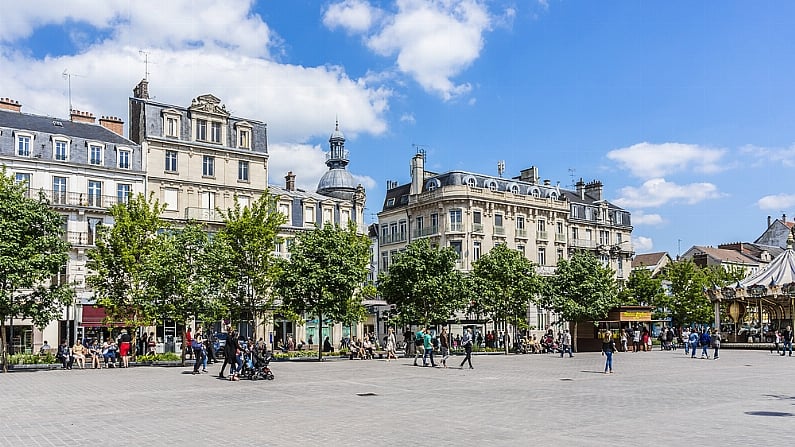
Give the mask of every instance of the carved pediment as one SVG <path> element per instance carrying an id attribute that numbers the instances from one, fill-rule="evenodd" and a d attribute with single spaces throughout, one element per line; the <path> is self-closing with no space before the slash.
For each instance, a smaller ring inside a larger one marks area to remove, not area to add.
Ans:
<path id="1" fill-rule="evenodd" d="M 225 105 L 221 103 L 220 99 L 211 94 L 205 94 L 193 99 L 189 110 L 202 113 L 218 115 L 226 117 L 230 116 L 230 114 L 226 109 Z"/>

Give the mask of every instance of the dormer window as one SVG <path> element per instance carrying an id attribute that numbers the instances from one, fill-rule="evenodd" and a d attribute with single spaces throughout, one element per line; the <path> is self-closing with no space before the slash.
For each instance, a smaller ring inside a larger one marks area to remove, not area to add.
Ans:
<path id="1" fill-rule="evenodd" d="M 491 180 L 487 182 L 487 187 L 488 187 L 490 191 L 497 191 L 498 189 L 498 184 L 496 181 L 492 180 Z"/>
<path id="2" fill-rule="evenodd" d="M 211 125 L 211 142 L 216 143 L 221 143 L 222 139 L 222 132 L 221 123 L 219 122 L 212 122 Z"/>
<path id="3" fill-rule="evenodd" d="M 176 138 L 180 138 L 180 131 L 181 117 L 180 113 L 176 110 L 172 109 L 168 109 L 163 111 L 163 128 L 164 136 L 169 137 Z"/>
<path id="4" fill-rule="evenodd" d="M 207 141 L 207 120 L 201 119 L 196 119 L 196 140 L 201 141 Z"/>
<path id="5" fill-rule="evenodd" d="M 53 137 L 53 159 L 57 161 L 65 161 L 69 160 L 69 150 L 70 140 L 66 138 L 60 137 Z"/>
<path id="6" fill-rule="evenodd" d="M 127 149 L 118 149 L 118 169 L 130 169 L 131 151 Z"/>
<path id="7" fill-rule="evenodd" d="M 33 134 L 21 133 L 16 133 L 17 155 L 23 157 L 31 157 L 31 143 L 34 139 Z"/>
<path id="8" fill-rule="evenodd" d="M 104 146 L 100 144 L 96 143 L 89 143 L 88 154 L 89 163 L 92 165 L 103 166 L 104 157 L 103 159 Z"/>

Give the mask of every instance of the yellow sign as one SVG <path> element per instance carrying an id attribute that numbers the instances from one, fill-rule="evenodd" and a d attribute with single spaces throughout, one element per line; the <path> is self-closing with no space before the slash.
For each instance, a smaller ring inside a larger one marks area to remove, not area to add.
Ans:
<path id="1" fill-rule="evenodd" d="M 620 311 L 619 321 L 651 321 L 651 311 Z"/>

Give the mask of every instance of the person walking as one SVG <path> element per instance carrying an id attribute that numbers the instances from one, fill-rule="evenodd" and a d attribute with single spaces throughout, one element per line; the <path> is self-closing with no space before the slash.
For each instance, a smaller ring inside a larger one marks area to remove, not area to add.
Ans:
<path id="1" fill-rule="evenodd" d="M 471 328 L 467 328 L 461 340 L 461 344 L 465 351 L 465 357 L 460 364 L 460 368 L 463 368 L 464 363 L 468 362 L 470 369 L 473 369 L 471 358 L 473 340 L 472 337 L 472 332 Z"/>
<path id="2" fill-rule="evenodd" d="M 430 364 L 432 367 L 436 367 L 434 360 L 434 351 L 432 337 L 430 331 L 430 329 L 426 328 L 423 335 L 423 346 L 424 352 L 422 360 L 423 362 L 423 366 L 426 367 L 428 366 L 427 358 L 430 357 Z"/>
<path id="3" fill-rule="evenodd" d="M 203 351 L 203 341 L 201 332 L 197 331 L 194 338 L 193 337 L 191 348 L 193 352 L 194 362 L 193 375 L 196 375 L 200 373 L 199 368 L 203 365 L 206 360 Z"/>
<path id="4" fill-rule="evenodd" d="M 225 344 L 223 348 L 224 360 L 218 378 L 225 378 L 224 373 L 227 365 L 230 365 L 230 376 L 234 373 L 235 367 L 235 354 L 237 339 L 236 333 L 231 330 L 231 328 L 227 328 L 227 335 Z"/>
<path id="5" fill-rule="evenodd" d="M 132 345 L 131 341 L 131 337 L 128 333 L 124 328 L 121 332 L 119 347 L 119 351 L 121 358 L 121 368 L 129 368 L 129 359 L 131 351 Z"/>
<path id="6" fill-rule="evenodd" d="M 417 366 L 417 360 L 420 356 L 425 357 L 424 348 L 424 334 L 425 330 L 423 327 L 414 334 L 414 339 L 415 353 L 413 366 Z"/>
<path id="7" fill-rule="evenodd" d="M 184 335 L 184 348 L 186 353 L 186 357 L 190 357 L 192 354 L 192 346 L 193 336 L 191 327 L 188 327 Z"/>
<path id="8" fill-rule="evenodd" d="M 604 374 L 613 373 L 613 361 L 613 355 L 616 350 L 616 347 L 612 335 L 611 331 L 607 331 L 603 334 L 602 345 L 602 353 L 606 358 L 605 363 Z"/>
<path id="9" fill-rule="evenodd" d="M 683 328 L 681 331 L 681 338 L 684 345 L 685 352 L 685 356 L 690 355 L 690 342 L 689 338 L 691 332 L 689 328 Z"/>
<path id="10" fill-rule="evenodd" d="M 691 354 L 691 358 L 696 358 L 696 352 L 698 345 L 699 340 L 699 336 L 698 332 L 694 329 L 692 329 L 689 334 L 688 338 L 688 342 L 690 347 Z"/>
<path id="11" fill-rule="evenodd" d="M 386 352 L 387 356 L 386 361 L 388 362 L 392 359 L 397 360 L 396 353 L 396 340 L 393 328 L 389 328 L 386 343 Z"/>
<path id="12" fill-rule="evenodd" d="M 635 327 L 632 332 L 633 336 L 633 352 L 640 352 L 641 333 L 638 327 Z"/>
<path id="13" fill-rule="evenodd" d="M 450 350 L 449 343 L 449 336 L 446 328 L 443 328 L 439 338 L 440 347 L 441 355 L 441 363 L 444 368 L 447 368 L 447 360 L 449 357 Z"/>
<path id="14" fill-rule="evenodd" d="M 791 326 L 788 325 L 785 330 L 781 332 L 782 342 L 783 348 L 780 355 L 785 357 L 785 353 L 789 350 L 788 354 L 791 358 L 793 349 L 792 344 L 793 346 L 793 332 Z"/>
<path id="15" fill-rule="evenodd" d="M 573 357 L 572 346 L 572 337 L 568 330 L 569 329 L 565 329 L 563 334 L 561 338 L 561 345 L 562 343 L 561 353 L 560 357 L 563 358 L 565 353 L 568 351 L 570 358 Z"/>
<path id="16" fill-rule="evenodd" d="M 717 360 L 718 358 L 719 360 L 719 352 L 721 340 L 721 336 L 719 331 L 717 330 L 719 329 L 714 329 L 713 332 L 711 339 L 712 346 L 714 351 L 713 354 L 713 359 Z"/>
<path id="17" fill-rule="evenodd" d="M 704 359 L 710 359 L 708 351 L 711 345 L 710 329 L 706 328 L 702 330 L 699 341 L 702 347 L 702 351 L 701 358 Z"/>

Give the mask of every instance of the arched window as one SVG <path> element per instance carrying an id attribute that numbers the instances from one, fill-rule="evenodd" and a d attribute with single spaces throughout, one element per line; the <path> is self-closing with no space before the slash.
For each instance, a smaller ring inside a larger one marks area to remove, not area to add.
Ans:
<path id="1" fill-rule="evenodd" d="M 441 186 L 439 180 L 434 178 L 435 179 L 431 179 L 426 182 L 426 190 L 429 191 L 433 191 Z"/>

